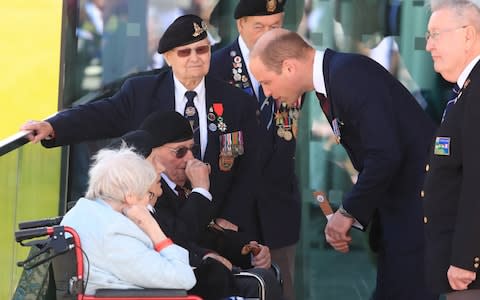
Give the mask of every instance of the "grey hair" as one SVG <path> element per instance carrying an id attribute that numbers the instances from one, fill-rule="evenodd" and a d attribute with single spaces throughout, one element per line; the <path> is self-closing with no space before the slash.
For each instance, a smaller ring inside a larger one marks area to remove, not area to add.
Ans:
<path id="1" fill-rule="evenodd" d="M 432 12 L 445 8 L 449 8 L 455 11 L 456 15 L 461 19 L 468 18 L 471 26 L 472 24 L 478 31 L 480 28 L 480 0 L 430 0 L 429 7 Z"/>
<path id="2" fill-rule="evenodd" d="M 94 156 L 92 165 L 89 171 L 89 186 L 85 197 L 92 200 L 99 198 L 105 200 L 123 202 L 127 195 L 142 197 L 147 193 L 149 188 L 153 184 L 157 177 L 156 172 L 151 163 L 147 161 L 144 157 L 134 152 L 134 148 L 128 148 L 123 145 L 120 149 L 102 149 Z"/>

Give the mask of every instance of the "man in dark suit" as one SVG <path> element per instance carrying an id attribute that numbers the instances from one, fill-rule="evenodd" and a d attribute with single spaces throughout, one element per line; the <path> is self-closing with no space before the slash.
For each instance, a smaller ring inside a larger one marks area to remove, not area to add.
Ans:
<path id="1" fill-rule="evenodd" d="M 207 232 L 207 226 L 210 221 L 209 215 L 212 197 L 209 191 L 209 165 L 193 157 L 194 145 L 193 134 L 190 124 L 182 115 L 173 111 L 166 112 L 153 112 L 142 124 L 140 130 L 130 131 L 109 147 L 117 147 L 124 142 L 146 157 L 153 165 L 162 170 L 161 177 L 158 187 L 160 197 L 154 201 L 153 215 L 165 234 L 176 243 L 189 251 L 189 257 L 190 265 L 196 268 L 195 273 L 198 282 L 191 292 L 207 299 L 218 299 L 233 295 L 250 296 L 254 297 L 258 296 L 258 287 L 256 281 L 247 281 L 241 277 L 232 277 L 232 265 L 246 269 L 262 277 L 267 284 L 267 291 L 268 299 L 278 299 L 273 295 L 279 295 L 280 288 L 273 272 L 270 268 L 270 255 L 268 247 L 247 239 L 240 233 L 235 232 L 235 243 L 226 248 L 234 250 L 227 253 L 222 252 L 226 247 L 218 248 L 203 244 L 202 238 Z M 258 253 L 254 256 L 247 254 L 242 256 L 241 249 L 246 244 L 258 246 Z M 189 191 L 185 194 L 186 187 Z M 170 126 L 164 126 L 167 122 Z"/>
<path id="2" fill-rule="evenodd" d="M 34 131 L 30 137 L 34 143 L 41 140 L 44 146 L 50 147 L 101 138 L 116 137 L 137 128 L 150 113 L 156 111 L 176 111 L 188 117 L 195 131 L 195 143 L 200 145 L 200 151 L 196 153 L 197 157 L 211 165 L 211 189 L 214 209 L 213 214 L 219 225 L 225 228 L 254 233 L 256 226 L 253 192 L 257 177 L 258 146 L 257 135 L 256 104 L 254 98 L 225 83 L 207 75 L 210 63 L 210 45 L 207 38 L 206 25 L 197 15 L 185 15 L 176 19 L 165 32 L 159 42 L 158 52 L 163 54 L 171 69 L 157 75 L 132 78 L 126 81 L 119 92 L 109 98 L 61 112 L 44 122 L 28 122 L 21 129 Z"/>
<path id="3" fill-rule="evenodd" d="M 480 259 L 480 219 L 478 215 L 480 208 L 478 195 L 480 162 L 478 151 L 480 144 L 478 125 L 480 118 L 480 34 L 480 8 L 477 1 L 431 1 L 432 13 L 428 25 L 426 50 L 431 53 L 435 71 L 441 74 L 444 79 L 457 85 L 456 93 L 447 104 L 442 122 L 434 138 L 423 191 L 424 215 L 426 238 L 426 261 L 427 283 L 432 290 L 438 293 L 447 293 L 447 300 L 462 299 L 480 299 L 480 280 L 478 280 Z"/>
<path id="4" fill-rule="evenodd" d="M 380 234 L 379 238 L 377 283 L 374 299 L 435 299 L 428 292 L 424 284 L 423 259 L 423 232 L 420 190 L 423 179 L 423 169 L 429 146 L 429 142 L 434 130 L 434 125 L 406 89 L 381 66 L 367 57 L 355 54 L 338 53 L 329 49 L 318 52 L 297 34 L 283 29 L 275 29 L 266 33 L 257 41 L 250 55 L 250 69 L 263 87 L 265 94 L 290 104 L 307 91 L 316 91 L 323 110 L 331 125 L 338 142 L 344 146 L 355 168 L 359 173 L 357 182 L 343 200 L 342 205 L 329 220 L 325 229 L 326 240 L 338 251 L 348 252 L 351 239 L 348 232 L 353 225 L 365 229 L 370 222 L 374 214 L 378 214 Z"/>
<path id="5" fill-rule="evenodd" d="M 299 239 L 300 227 L 300 198 L 295 171 L 295 154 L 297 121 L 299 113 L 297 106 L 287 106 L 277 102 L 271 97 L 265 97 L 260 85 L 248 68 L 250 50 L 258 38 L 265 32 L 271 29 L 282 27 L 284 15 L 285 0 L 240 0 L 237 4 L 234 15 L 239 35 L 231 44 L 213 53 L 210 70 L 210 74 L 228 82 L 248 94 L 256 97 L 260 114 L 261 139 L 261 174 L 259 187 L 256 197 L 261 241 L 270 247 L 272 258 L 280 267 L 284 283 L 284 294 L 287 299 L 291 300 L 295 299 L 294 292 L 295 254 L 296 246 Z"/>

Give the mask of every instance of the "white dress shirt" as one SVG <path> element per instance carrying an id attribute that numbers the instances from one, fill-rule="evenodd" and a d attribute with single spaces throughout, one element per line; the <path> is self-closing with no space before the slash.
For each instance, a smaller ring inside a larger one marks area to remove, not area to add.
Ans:
<path id="1" fill-rule="evenodd" d="M 208 141 L 207 120 L 206 95 L 205 82 L 205 78 L 203 78 L 199 85 L 193 89 L 197 94 L 193 101 L 195 106 L 197 110 L 199 121 L 200 138 L 201 150 L 201 157 L 203 160 Z M 182 115 L 184 115 L 185 107 L 188 100 L 185 96 L 185 94 L 188 90 L 186 88 L 174 75 L 175 97 L 175 110 Z"/>

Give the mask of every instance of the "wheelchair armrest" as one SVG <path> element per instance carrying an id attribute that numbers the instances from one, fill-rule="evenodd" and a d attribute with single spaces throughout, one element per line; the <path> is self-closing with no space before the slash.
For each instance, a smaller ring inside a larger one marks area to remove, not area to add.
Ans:
<path id="1" fill-rule="evenodd" d="M 57 217 L 30 221 L 26 221 L 18 224 L 19 229 L 25 229 L 41 227 L 48 227 L 52 226 L 59 225 L 63 218 L 64 217 L 61 216 Z"/>
<path id="2" fill-rule="evenodd" d="M 147 298 L 156 297 L 182 297 L 187 296 L 187 292 L 185 290 L 177 289 L 97 289 L 95 296 L 97 298 L 108 298 L 112 297 L 121 298 L 128 298 L 137 297 L 141 298 L 143 297 Z"/>

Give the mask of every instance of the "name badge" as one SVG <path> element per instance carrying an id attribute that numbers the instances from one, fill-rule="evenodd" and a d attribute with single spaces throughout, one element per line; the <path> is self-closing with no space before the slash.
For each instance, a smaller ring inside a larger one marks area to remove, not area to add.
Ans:
<path id="1" fill-rule="evenodd" d="M 434 148 L 434 154 L 437 155 L 449 156 L 450 154 L 450 144 L 451 138 L 449 137 L 436 137 Z"/>

